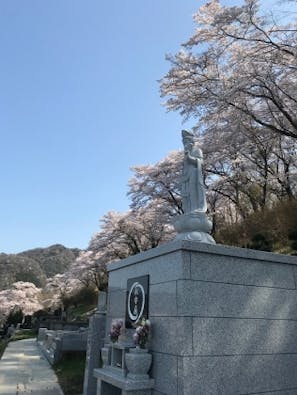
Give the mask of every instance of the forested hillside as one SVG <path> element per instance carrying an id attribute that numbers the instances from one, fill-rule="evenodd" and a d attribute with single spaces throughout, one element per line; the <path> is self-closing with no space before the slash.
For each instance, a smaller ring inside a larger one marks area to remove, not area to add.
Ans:
<path id="1" fill-rule="evenodd" d="M 0 254 L 0 290 L 8 288 L 15 282 L 20 281 L 30 282 L 34 284 L 38 287 L 44 286 L 46 279 L 60 273 L 64 273 L 72 262 L 75 260 L 79 253 L 79 249 L 70 249 L 58 244 L 45 248 L 38 248 L 30 250 L 17 254 Z"/>

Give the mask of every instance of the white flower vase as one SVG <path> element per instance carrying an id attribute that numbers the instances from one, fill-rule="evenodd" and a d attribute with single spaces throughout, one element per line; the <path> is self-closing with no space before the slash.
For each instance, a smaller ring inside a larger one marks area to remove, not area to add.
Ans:
<path id="1" fill-rule="evenodd" d="M 135 348 L 130 348 L 128 353 L 126 353 L 125 358 L 126 366 L 128 370 L 127 378 L 134 380 L 145 380 L 149 379 L 149 375 L 146 373 L 149 371 L 152 361 L 152 354 L 148 353 L 148 349 L 144 349 L 137 347 Z"/>

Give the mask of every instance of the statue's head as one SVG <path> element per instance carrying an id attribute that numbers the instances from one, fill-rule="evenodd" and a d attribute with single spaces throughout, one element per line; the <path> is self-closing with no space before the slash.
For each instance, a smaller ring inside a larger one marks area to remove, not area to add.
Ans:
<path id="1" fill-rule="evenodd" d="M 194 134 L 190 131 L 186 130 L 182 130 L 182 138 L 183 144 L 186 150 L 188 150 L 188 148 L 194 145 Z"/>
<path id="2" fill-rule="evenodd" d="M 193 132 L 186 130 L 182 130 L 182 137 L 183 141 L 187 140 L 188 141 L 192 141 L 194 140 L 194 136 Z"/>

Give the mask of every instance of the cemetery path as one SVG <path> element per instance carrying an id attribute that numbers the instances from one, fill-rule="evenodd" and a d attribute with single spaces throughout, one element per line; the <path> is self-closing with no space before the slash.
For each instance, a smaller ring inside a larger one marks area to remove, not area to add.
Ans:
<path id="1" fill-rule="evenodd" d="M 0 394 L 4 395 L 64 395 L 58 383 L 56 375 L 45 358 L 41 353 L 36 343 L 36 339 L 27 339 L 8 343 L 8 345 L 0 361 Z"/>

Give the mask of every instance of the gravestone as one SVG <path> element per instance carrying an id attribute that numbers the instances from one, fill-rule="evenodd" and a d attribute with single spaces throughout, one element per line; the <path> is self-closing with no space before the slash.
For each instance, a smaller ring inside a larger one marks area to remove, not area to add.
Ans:
<path id="1" fill-rule="evenodd" d="M 113 319 L 125 318 L 127 311 L 127 282 L 138 277 L 149 276 L 148 302 L 148 316 L 152 325 L 152 337 L 148 347 L 153 356 L 152 377 L 155 381 L 152 395 L 209 395 L 262 394 L 292 395 L 297 393 L 297 292 L 296 288 L 297 258 L 258 251 L 180 240 L 178 240 L 109 265 L 109 282 L 106 337 Z"/>
<path id="2" fill-rule="evenodd" d="M 100 351 L 104 344 L 105 331 L 106 321 L 106 307 L 107 297 L 106 293 L 101 291 L 98 297 L 98 303 L 97 310 L 94 315 L 90 318 L 89 325 L 89 329 L 87 345 L 86 362 L 83 391 L 83 395 L 96 395 L 97 386 L 97 382 L 93 374 L 94 369 L 100 367 Z"/>
<path id="3" fill-rule="evenodd" d="M 121 320 L 126 328 L 119 337 L 117 342 L 111 345 L 110 340 L 108 335 L 110 328 L 106 328 L 106 340 L 104 346 L 101 350 L 103 365 L 100 369 L 94 369 L 94 376 L 97 380 L 97 395 L 114 395 L 118 394 L 125 395 L 151 395 L 151 390 L 154 385 L 154 380 L 150 378 L 147 372 L 151 364 L 151 355 L 145 350 L 139 349 L 135 349 L 132 339 L 133 325 L 137 323 L 141 318 L 147 318 L 149 313 L 148 306 L 149 276 L 142 276 L 135 278 L 130 278 L 127 282 L 127 293 L 124 297 L 126 301 L 125 303 L 127 307 L 125 314 Z M 116 323 L 112 322 L 113 326 Z"/>

